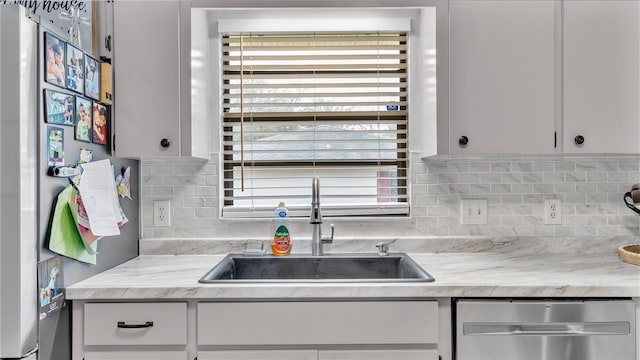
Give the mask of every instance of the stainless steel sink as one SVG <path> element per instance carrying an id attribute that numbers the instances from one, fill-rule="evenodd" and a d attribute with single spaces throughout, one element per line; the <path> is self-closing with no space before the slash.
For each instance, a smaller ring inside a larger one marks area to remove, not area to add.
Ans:
<path id="1" fill-rule="evenodd" d="M 267 283 L 314 282 L 382 282 L 386 283 L 405 282 L 431 282 L 435 280 L 408 256 L 403 253 L 392 253 L 387 256 L 380 256 L 376 254 L 335 254 L 320 256 L 298 255 L 292 255 L 280 257 L 272 256 L 251 257 L 239 254 L 231 254 L 227 256 L 200 279 L 199 283 Z"/>

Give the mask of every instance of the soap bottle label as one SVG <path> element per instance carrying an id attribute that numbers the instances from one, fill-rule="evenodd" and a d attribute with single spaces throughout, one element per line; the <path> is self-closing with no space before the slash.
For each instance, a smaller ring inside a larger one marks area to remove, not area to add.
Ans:
<path id="1" fill-rule="evenodd" d="M 290 235 L 289 231 L 286 226 L 280 225 L 276 230 L 274 237 L 274 241 L 275 249 L 282 253 L 287 253 L 290 249 Z"/>

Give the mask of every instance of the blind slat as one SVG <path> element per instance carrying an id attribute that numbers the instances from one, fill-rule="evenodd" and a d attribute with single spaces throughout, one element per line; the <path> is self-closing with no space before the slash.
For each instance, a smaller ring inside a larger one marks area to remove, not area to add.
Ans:
<path id="1" fill-rule="evenodd" d="M 366 98 L 373 97 L 391 97 L 396 96 L 407 97 L 407 92 L 398 92 L 354 92 L 332 93 L 325 92 L 307 93 L 277 93 L 277 98 L 316 98 L 320 97 L 324 98 L 329 97 L 348 97 L 362 97 Z M 275 94 L 267 93 L 255 93 L 245 92 L 243 95 L 245 99 L 252 99 L 273 98 Z M 223 99 L 240 99 L 240 94 L 235 93 L 233 94 L 224 94 Z M 383 100 L 376 103 L 385 103 Z M 294 102 L 292 105 L 296 105 Z"/>
<path id="2" fill-rule="evenodd" d="M 362 63 L 360 64 L 294 64 L 280 65 L 276 64 L 262 65 L 253 65 L 244 67 L 244 73 L 249 74 L 253 71 L 260 71 L 264 72 L 269 71 L 279 71 L 304 70 L 312 72 L 325 72 L 335 70 L 350 70 L 369 71 L 392 70 L 406 69 L 408 65 L 403 63 L 397 64 L 382 64 L 384 63 L 372 64 Z M 225 65 L 222 67 L 224 71 L 233 71 L 238 72 L 242 69 L 240 65 Z"/>
<path id="3" fill-rule="evenodd" d="M 328 36 L 324 36 L 321 34 L 290 34 L 286 35 L 274 34 L 244 34 L 244 41 L 248 43 L 280 43 L 297 42 L 308 43 L 312 41 L 316 43 L 337 42 L 341 44 L 348 42 L 361 43 L 366 41 L 385 42 L 383 41 L 398 42 L 407 42 L 407 35 L 387 33 L 374 33 L 357 35 L 347 34 L 340 34 Z M 222 44 L 240 44 L 239 35 L 235 34 L 230 34 L 222 38 Z"/>
<path id="4" fill-rule="evenodd" d="M 272 112 L 258 113 L 245 112 L 245 118 L 258 117 L 269 117 L 285 119 L 290 118 L 306 119 L 309 121 L 327 121 L 330 119 L 339 119 L 348 122 L 352 119 L 361 122 L 369 120 L 385 120 L 396 119 L 406 124 L 406 120 L 407 110 L 398 110 L 400 111 L 388 112 L 372 111 L 346 112 L 342 111 L 328 112 L 323 111 L 307 112 L 285 113 Z M 223 121 L 227 121 L 231 122 L 240 117 L 240 113 L 225 113 Z"/>
<path id="5" fill-rule="evenodd" d="M 407 56 L 404 54 L 389 55 L 385 54 L 378 54 L 374 53 L 370 54 L 353 54 L 331 55 L 322 55 L 311 53 L 310 54 L 290 55 L 261 55 L 259 54 L 253 55 L 248 58 L 245 55 L 244 60 L 245 69 L 250 67 L 251 69 L 252 63 L 272 61 L 285 61 L 289 62 L 300 61 L 312 61 L 315 63 L 320 63 L 324 60 L 343 60 L 341 61 L 351 60 L 406 60 Z M 242 56 L 237 56 L 227 55 L 222 57 L 223 61 L 228 61 L 239 62 Z"/>
<path id="6" fill-rule="evenodd" d="M 313 88 L 319 89 L 330 88 L 384 88 L 388 87 L 397 88 L 402 88 L 407 86 L 407 82 L 385 82 L 357 83 L 353 82 L 347 83 L 340 83 L 336 82 L 326 83 L 297 83 L 287 82 L 280 84 L 244 84 L 243 87 L 245 90 L 254 89 L 281 89 L 279 88 L 288 89 Z M 226 83 L 222 85 L 224 90 L 237 90 L 241 87 L 239 84 L 234 84 Z"/>
<path id="7" fill-rule="evenodd" d="M 344 51 L 347 49 L 350 51 L 370 51 L 374 50 L 387 51 L 407 51 L 407 45 L 357 45 L 347 48 L 343 45 L 324 45 L 306 46 L 302 45 L 288 46 L 259 46 L 255 45 L 248 45 L 243 47 L 243 51 L 246 51 L 250 56 L 251 52 L 264 51 L 297 51 L 301 52 L 318 51 Z M 240 47 L 236 45 L 232 46 L 224 46 L 222 50 L 226 53 L 235 53 L 240 51 Z"/>

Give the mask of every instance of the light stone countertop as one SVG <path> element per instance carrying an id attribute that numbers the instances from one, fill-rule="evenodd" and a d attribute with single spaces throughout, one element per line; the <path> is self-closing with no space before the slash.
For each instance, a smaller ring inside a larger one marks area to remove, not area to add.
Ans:
<path id="1" fill-rule="evenodd" d="M 200 284 L 197 280 L 225 256 L 222 255 L 142 255 L 121 265 L 68 287 L 66 297 L 72 300 L 129 300 L 180 299 L 211 299 L 222 300 L 269 299 L 376 298 L 450 297 L 640 297 L 640 267 L 622 262 L 615 252 L 610 254 L 561 255 L 557 254 L 523 255 L 484 253 L 408 253 L 413 259 L 437 280 L 431 283 L 322 283 L 268 284 Z"/>

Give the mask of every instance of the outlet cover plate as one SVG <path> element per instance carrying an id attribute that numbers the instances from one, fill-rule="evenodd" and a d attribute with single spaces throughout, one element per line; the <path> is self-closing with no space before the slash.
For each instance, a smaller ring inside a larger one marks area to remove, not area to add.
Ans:
<path id="1" fill-rule="evenodd" d="M 562 225 L 562 213 L 561 209 L 562 205 L 560 199 L 546 199 L 544 204 L 545 208 L 544 213 L 544 225 Z"/>
<path id="2" fill-rule="evenodd" d="M 168 227 L 171 224 L 170 219 L 171 208 L 170 207 L 170 200 L 155 200 L 153 203 L 153 222 L 154 226 Z"/>
<path id="3" fill-rule="evenodd" d="M 487 199 L 461 199 L 461 224 L 466 225 L 483 225 L 487 224 Z"/>

